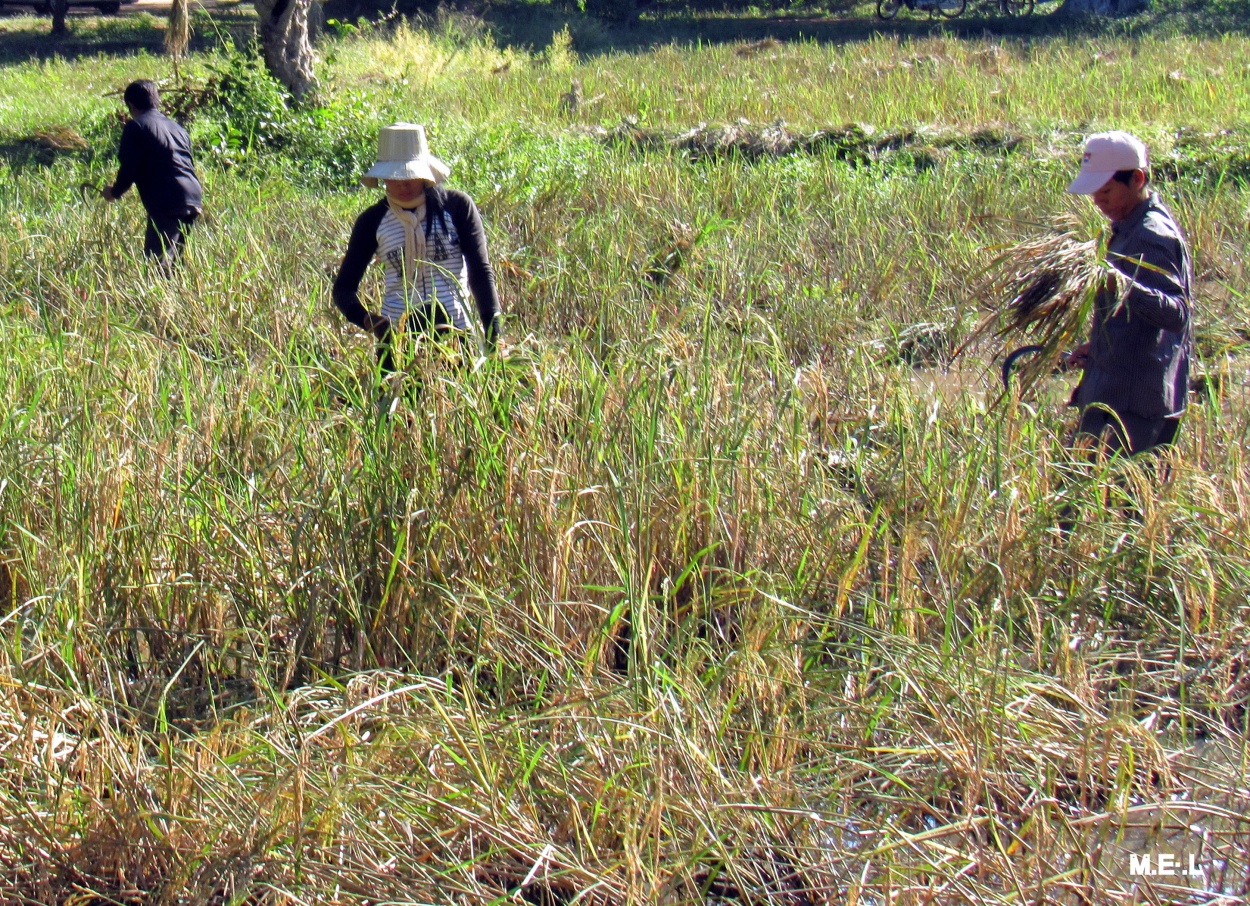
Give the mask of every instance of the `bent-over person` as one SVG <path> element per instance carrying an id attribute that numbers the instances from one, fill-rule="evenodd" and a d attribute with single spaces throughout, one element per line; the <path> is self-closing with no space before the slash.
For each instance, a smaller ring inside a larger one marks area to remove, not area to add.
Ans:
<path id="1" fill-rule="evenodd" d="M 1106 257 L 1111 269 L 1104 287 L 1097 295 L 1090 339 L 1072 352 L 1068 362 L 1085 370 L 1070 402 L 1081 410 L 1076 439 L 1092 439 L 1107 454 L 1136 454 L 1173 444 L 1187 401 L 1192 340 L 1192 263 L 1186 237 L 1150 185 L 1147 149 L 1138 138 L 1122 131 L 1092 134 L 1086 142 L 1080 172 L 1066 191 L 1089 196 L 1111 224 Z"/>
<path id="2" fill-rule="evenodd" d="M 147 214 L 144 253 L 164 264 L 170 264 L 180 253 L 186 233 L 199 217 L 202 206 L 202 187 L 195 172 L 188 133 L 183 127 L 160 111 L 158 87 L 151 80 L 138 80 L 129 84 L 122 95 L 130 117 L 123 129 L 118 153 L 119 169 L 113 185 L 103 187 L 102 194 L 107 201 L 118 200 L 132 185 L 136 187 Z"/>
<path id="3" fill-rule="evenodd" d="M 488 351 L 495 349 L 501 325 L 500 305 L 494 272 L 489 261 L 485 232 L 477 206 L 466 193 L 440 185 L 449 176 L 449 167 L 429 152 L 423 126 L 399 122 L 380 130 L 378 160 L 361 181 L 372 187 L 382 181 L 386 194 L 357 217 L 333 289 L 333 299 L 346 320 L 377 337 L 380 368 L 387 374 L 396 371 L 395 344 L 400 335 L 433 334 L 439 340 L 456 340 L 466 344 L 473 329 L 468 300 L 472 296 Z M 359 287 L 369 263 L 376 257 L 384 268 L 384 287 L 380 313 L 368 312 L 359 299 Z"/>

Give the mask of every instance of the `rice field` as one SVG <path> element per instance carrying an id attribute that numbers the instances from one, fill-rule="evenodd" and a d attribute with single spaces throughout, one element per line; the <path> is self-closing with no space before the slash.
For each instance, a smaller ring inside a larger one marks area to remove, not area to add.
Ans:
<path id="1" fill-rule="evenodd" d="M 231 72 L 249 104 L 269 97 L 242 68 L 246 51 L 213 43 L 179 67 L 147 51 L 112 51 L 0 65 L 0 380 L 9 388 L 0 431 L 0 898 L 15 903 L 481 903 L 602 904 L 1239 903 L 1250 885 L 1247 404 L 1250 40 L 1240 36 L 1073 34 L 1020 39 L 888 34 L 843 43 L 775 40 L 580 52 L 576 27 L 535 48 L 508 45 L 467 20 L 446 17 L 325 38 L 315 107 L 266 119 L 205 101 L 191 123 L 207 209 L 172 277 L 144 264 L 138 199 L 106 206 L 79 191 L 111 176 L 117 90 L 133 77 L 166 79 L 167 96 Z M 1062 195 L 1088 131 L 1133 129 L 1152 146 L 1157 184 L 1191 237 L 1200 292 L 1196 321 L 1203 386 L 1164 465 L 1090 464 L 1068 452 L 1070 375 L 1043 375 L 1023 398 L 1000 392 L 1001 355 L 1029 338 L 973 333 L 993 308 L 1002 254 L 1061 216 L 1092 237 L 1098 213 Z M 335 311 L 328 292 L 354 216 L 375 198 L 354 183 L 378 127 L 398 118 L 427 123 L 433 148 L 483 210 L 506 317 L 502 353 L 463 370 L 418 361 L 423 379 L 394 395 L 380 391 L 371 343 Z"/>

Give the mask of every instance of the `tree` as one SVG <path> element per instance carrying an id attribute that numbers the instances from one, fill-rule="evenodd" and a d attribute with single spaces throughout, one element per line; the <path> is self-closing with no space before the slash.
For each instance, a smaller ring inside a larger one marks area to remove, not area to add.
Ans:
<path id="1" fill-rule="evenodd" d="M 68 0 L 50 0 L 48 7 L 50 9 L 52 17 L 52 26 L 51 33 L 54 35 L 62 35 L 66 33 L 66 19 L 68 11 Z"/>
<path id="2" fill-rule="evenodd" d="M 166 29 L 164 41 L 166 52 L 176 60 L 183 56 L 189 44 L 190 36 L 188 5 L 188 0 L 173 0 Z"/>
<path id="3" fill-rule="evenodd" d="M 314 86 L 314 56 L 311 43 L 309 16 L 312 0 L 254 0 L 261 26 L 260 37 L 263 56 L 269 72 L 288 89 L 298 101 Z"/>

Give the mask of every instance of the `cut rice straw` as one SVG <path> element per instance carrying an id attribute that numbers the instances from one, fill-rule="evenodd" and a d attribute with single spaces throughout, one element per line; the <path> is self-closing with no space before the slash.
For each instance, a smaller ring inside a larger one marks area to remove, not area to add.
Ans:
<path id="1" fill-rule="evenodd" d="M 1064 213 L 1053 218 L 1049 232 L 1006 248 L 984 271 L 985 277 L 975 296 L 990 302 L 992 310 L 983 318 L 960 349 L 959 354 L 988 335 L 999 338 L 1018 333 L 1044 349 L 1021 366 L 1016 379 L 1022 392 L 1055 367 L 1063 350 L 1080 343 L 1087 331 L 1097 294 L 1106 287 L 1109 268 L 1105 260 L 1105 249 L 1101 239 L 1083 239 L 1083 226 L 1074 213 Z"/>

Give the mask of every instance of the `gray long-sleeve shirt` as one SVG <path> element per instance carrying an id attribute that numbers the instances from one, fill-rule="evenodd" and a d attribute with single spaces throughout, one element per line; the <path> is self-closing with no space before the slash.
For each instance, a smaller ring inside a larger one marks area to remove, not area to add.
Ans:
<path id="1" fill-rule="evenodd" d="M 1117 412 L 1152 418 L 1178 416 L 1186 409 L 1192 339 L 1192 263 L 1186 239 L 1168 210 L 1153 192 L 1125 218 L 1112 224 L 1107 259 L 1117 272 L 1122 293 L 1125 280 L 1129 285 L 1121 303 L 1119 296 L 1102 292 L 1097 299 L 1090 339 L 1090 350 L 1082 380 L 1072 401 L 1083 409 L 1092 404 L 1102 404 Z"/>

